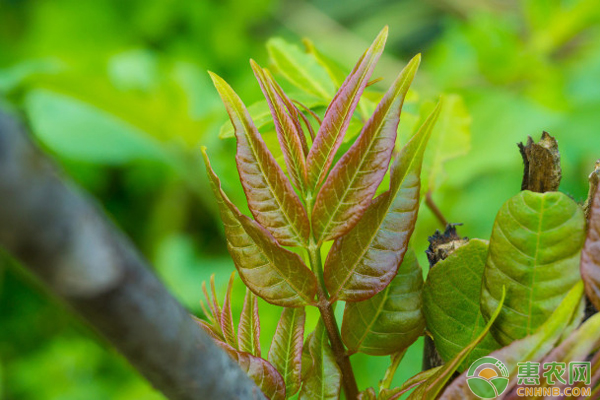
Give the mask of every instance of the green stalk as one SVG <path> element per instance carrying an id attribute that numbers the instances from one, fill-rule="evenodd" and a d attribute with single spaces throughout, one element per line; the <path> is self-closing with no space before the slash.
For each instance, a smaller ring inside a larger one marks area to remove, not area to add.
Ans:
<path id="1" fill-rule="evenodd" d="M 407 349 L 398 352 L 391 355 L 391 364 L 386 371 L 384 377 L 380 382 L 379 389 L 380 393 L 384 389 L 389 389 L 391 385 L 393 378 L 400 363 L 404 357 L 406 353 Z"/>

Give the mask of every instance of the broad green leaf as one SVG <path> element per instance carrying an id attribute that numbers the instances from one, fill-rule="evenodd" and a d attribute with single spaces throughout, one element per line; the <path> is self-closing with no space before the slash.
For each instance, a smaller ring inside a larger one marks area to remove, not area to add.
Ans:
<path id="1" fill-rule="evenodd" d="M 226 196 L 221 187 L 220 181 L 212 169 L 204 148 L 203 154 L 212 189 L 217 200 L 227 239 L 228 249 L 242 280 L 249 289 L 269 303 L 286 307 L 295 307 L 313 304 L 317 286 L 316 278 L 306 266 L 298 255 L 282 248 L 266 230 L 253 220 L 241 214 Z"/>
<path id="2" fill-rule="evenodd" d="M 350 353 L 361 352 L 372 355 L 387 355 L 407 349 L 423 332 L 425 325 L 422 309 L 421 292 L 423 284 L 423 277 L 421 268 L 416 259 L 414 252 L 409 251 L 399 269 L 397 275 L 384 290 L 367 300 L 360 302 L 346 304 L 341 332 L 342 338 Z"/>
<path id="3" fill-rule="evenodd" d="M 423 290 L 423 311 L 426 319 L 427 329 L 432 335 L 436 349 L 444 361 L 449 362 L 484 329 L 486 322 L 480 309 L 481 284 L 488 251 L 488 242 L 477 239 L 472 239 L 465 245 L 460 247 L 445 259 L 437 263 L 429 272 Z M 468 367 L 472 362 L 492 352 L 500 347 L 491 334 L 487 336 L 477 345 L 459 368 L 461 371 Z"/>
<path id="4" fill-rule="evenodd" d="M 488 334 L 492 325 L 499 315 L 507 293 L 502 288 L 503 292 L 498 307 L 490 317 L 489 321 L 481 332 L 463 349 L 451 360 L 447 362 L 424 382 L 415 389 L 408 398 L 408 400 L 421 399 L 425 400 L 432 399 L 436 399 L 458 368 L 467 358 L 472 351 Z"/>
<path id="5" fill-rule="evenodd" d="M 307 178 L 305 156 L 300 138 L 303 134 L 300 128 L 299 121 L 294 121 L 291 115 L 286 112 L 286 106 L 283 99 L 268 78 L 262 68 L 251 59 L 252 68 L 271 111 L 281 149 L 282 149 L 287 170 L 292 182 L 300 192 L 304 192 Z"/>
<path id="6" fill-rule="evenodd" d="M 431 377 L 437 373 L 443 366 L 439 366 L 419 373 L 414 376 L 403 383 L 400 387 L 391 389 L 383 389 L 380 393 L 379 400 L 394 400 L 398 399 L 403 395 L 407 393 L 411 390 L 427 381 Z"/>
<path id="7" fill-rule="evenodd" d="M 357 64 L 340 88 L 331 102 L 325 114 L 307 158 L 308 180 L 311 188 L 317 188 L 326 176 L 333 161 L 336 153 L 343 140 L 346 130 L 376 64 L 383 50 L 387 36 L 388 29 L 385 27 Z"/>
<path id="8" fill-rule="evenodd" d="M 531 334 L 542 325 L 555 309 L 569 290 L 580 280 L 579 265 L 580 253 L 585 234 L 584 229 L 585 223 L 582 208 L 566 195 L 558 192 L 536 193 L 524 190 L 509 200 L 501 207 L 494 224 L 484 274 L 481 301 L 481 309 L 487 319 L 497 306 L 502 286 L 506 286 L 508 296 L 505 306 L 492 330 L 493 335 L 499 343 L 505 345 Z"/>
<path id="9" fill-rule="evenodd" d="M 444 108 L 441 113 L 430 141 L 431 142 L 425 156 L 424 165 L 424 180 L 428 183 L 424 186 L 431 191 L 435 191 L 443 182 L 445 178 L 444 164 L 451 160 L 464 155 L 468 153 L 471 147 L 471 134 L 470 130 L 471 122 L 471 117 L 462 98 L 459 95 L 451 94 L 444 97 Z"/>
<path id="10" fill-rule="evenodd" d="M 246 289 L 246 293 L 238 328 L 238 347 L 240 351 L 246 352 L 261 358 L 260 335 L 260 322 L 257 299 L 249 289 Z"/>
<path id="11" fill-rule="evenodd" d="M 54 152 L 64 158 L 94 163 L 114 165 L 121 164 L 137 160 L 154 160 L 162 162 L 169 162 L 169 157 L 162 149 L 159 143 L 142 131 L 127 123 L 91 105 L 70 97 L 42 89 L 29 92 L 25 99 L 25 107 L 34 135 Z"/>
<path id="12" fill-rule="evenodd" d="M 581 273 L 585 286 L 586 294 L 597 310 L 600 309 L 600 189 L 598 189 L 595 194 L 590 213 L 587 236 L 582 253 L 580 267 Z"/>
<path id="13" fill-rule="evenodd" d="M 228 284 L 227 291 L 225 297 L 220 321 L 223 334 L 226 342 L 231 346 L 235 348 L 238 344 L 236 339 L 235 328 L 232 315 L 231 304 L 231 294 L 235 273 L 232 273 Z"/>
<path id="14" fill-rule="evenodd" d="M 306 243 L 310 229 L 305 209 L 284 173 L 267 148 L 264 141 L 252 121 L 249 114 L 241 100 L 229 85 L 221 78 L 211 72 L 213 81 L 225 105 L 235 130 L 237 142 L 236 162 L 243 188 L 247 198 L 249 208 L 255 219 L 275 237 L 280 244 L 290 246 L 301 246 Z"/>
<path id="15" fill-rule="evenodd" d="M 281 373 L 286 385 L 286 392 L 288 397 L 293 395 L 300 389 L 301 383 L 303 341 L 304 337 L 305 315 L 305 309 L 301 308 L 284 308 L 274 336 L 268 356 L 269 362 Z"/>
<path id="16" fill-rule="evenodd" d="M 365 124 L 358 139 L 342 157 L 335 166 L 318 193 L 312 215 L 312 222 L 315 238 L 318 243 L 336 238 L 346 233 L 356 225 L 368 207 L 387 170 L 395 143 L 401 111 L 405 96 L 414 78 L 420 62 L 419 54 L 405 67 L 379 104 L 373 115 Z"/>
<path id="17" fill-rule="evenodd" d="M 261 390 L 266 397 L 271 400 L 286 400 L 286 392 L 284 380 L 277 370 L 267 361 L 259 357 L 254 356 L 248 353 L 233 350 L 232 348 L 226 349 L 229 355 L 237 362 L 240 367 L 255 383 Z"/>
<path id="18" fill-rule="evenodd" d="M 290 44 L 280 38 L 272 38 L 267 43 L 267 49 L 272 62 L 277 67 L 277 71 L 282 75 L 291 83 L 301 90 L 326 100 L 330 101 L 335 91 L 333 83 L 328 76 L 326 71 L 321 67 L 313 56 L 302 51 L 298 46 Z"/>
<path id="19" fill-rule="evenodd" d="M 516 377 L 519 362 L 540 360 L 553 349 L 565 330 L 572 322 L 573 317 L 577 315 L 583 299 L 583 285 L 580 281 L 569 291 L 560 304 L 544 324 L 537 329 L 534 334 L 513 342 L 509 345 L 493 352 L 488 355 L 503 362 L 507 369 L 510 377 Z M 439 400 L 452 400 L 477 399 L 469 388 L 467 382 L 467 371 L 465 371 L 448 386 Z M 515 379 L 512 384 L 516 383 Z"/>
<path id="20" fill-rule="evenodd" d="M 308 349 L 311 361 L 311 366 L 304 379 L 299 398 L 301 400 L 338 400 L 340 394 L 342 374 L 336 362 L 335 356 L 329 344 L 327 334 L 322 324 L 323 323 L 319 323 L 308 345 Z"/>
<path id="21" fill-rule="evenodd" d="M 440 110 L 439 104 L 412 139 L 406 145 L 396 159 L 391 169 L 390 189 L 385 193 L 377 197 L 368 208 L 363 217 L 349 233 L 335 241 L 325 263 L 324 278 L 327 289 L 333 299 L 355 302 L 367 299 L 384 289 L 394 277 L 402 261 L 415 225 L 419 206 L 420 174 L 424 150 Z"/>

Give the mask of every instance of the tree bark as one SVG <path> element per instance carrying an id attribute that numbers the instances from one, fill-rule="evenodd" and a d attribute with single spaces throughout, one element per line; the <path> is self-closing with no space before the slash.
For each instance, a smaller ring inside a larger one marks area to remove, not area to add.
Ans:
<path id="1" fill-rule="evenodd" d="M 29 140 L 23 126 L 7 114 L 0 112 L 0 244 L 32 271 L 55 294 L 64 300 L 94 328 L 110 341 L 155 387 L 171 399 L 253 399 L 264 398 L 261 392 L 240 369 L 198 326 L 149 269 L 146 263 L 123 234 L 109 222 L 97 204 L 70 183 L 60 178 L 56 168 Z"/>

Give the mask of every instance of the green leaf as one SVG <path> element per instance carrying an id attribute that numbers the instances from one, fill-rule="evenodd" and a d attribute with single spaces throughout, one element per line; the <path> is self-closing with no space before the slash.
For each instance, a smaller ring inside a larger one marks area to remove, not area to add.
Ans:
<path id="1" fill-rule="evenodd" d="M 430 141 L 431 142 L 425 156 L 424 165 L 425 176 L 424 181 L 428 181 L 426 186 L 428 190 L 433 191 L 440 187 L 445 178 L 444 164 L 451 160 L 464 155 L 468 153 L 471 147 L 471 134 L 470 130 L 471 122 L 471 117 L 461 96 L 455 94 L 451 94 L 444 97 L 444 108 L 441 113 Z"/>
<path id="2" fill-rule="evenodd" d="M 333 96 L 335 89 L 332 81 L 328 76 L 326 71 L 319 65 L 313 56 L 302 51 L 298 46 L 290 44 L 280 38 L 272 38 L 267 43 L 267 49 L 272 62 L 277 68 L 278 72 L 299 89 L 313 95 L 324 99 L 329 102 Z"/>
<path id="3" fill-rule="evenodd" d="M 539 360 L 551 351 L 567 327 L 572 323 L 573 317 L 577 315 L 579 307 L 583 300 L 583 285 L 580 281 L 570 290 L 551 316 L 546 322 L 537 329 L 535 333 L 524 338 L 513 342 L 509 345 L 493 352 L 489 355 L 503 362 L 507 368 L 509 376 L 517 376 L 518 362 Z M 459 400 L 473 398 L 473 395 L 467 384 L 467 370 L 448 386 L 439 400 Z"/>
<path id="4" fill-rule="evenodd" d="M 506 295 L 504 288 L 502 288 L 502 295 L 497 308 L 491 316 L 488 322 L 484 328 L 473 341 L 469 344 L 451 360 L 447 362 L 424 382 L 415 389 L 408 398 L 408 400 L 421 399 L 436 399 L 458 368 L 464 362 L 475 347 L 477 347 L 489 332 L 492 325 L 496 320 L 502 308 Z"/>
<path id="5" fill-rule="evenodd" d="M 309 183 L 312 188 L 317 188 L 326 176 L 333 161 L 336 153 L 342 142 L 350 121 L 376 64 L 383 50 L 388 30 L 386 26 L 377 37 L 371 46 L 358 62 L 353 70 L 342 85 L 331 102 L 325 114 L 307 158 L 308 178 Z"/>
<path id="6" fill-rule="evenodd" d="M 428 330 L 432 336 L 437 350 L 444 361 L 449 362 L 484 329 L 486 323 L 480 308 L 481 284 L 488 251 L 488 242 L 477 239 L 472 239 L 465 245 L 460 247 L 447 258 L 437 263 L 429 272 L 423 290 L 423 310 Z M 500 347 L 492 335 L 487 335 L 480 344 L 476 346 L 458 370 L 464 370 L 475 360 L 488 354 Z"/>
<path id="7" fill-rule="evenodd" d="M 301 202 L 284 173 L 273 157 L 252 121 L 249 114 L 241 100 L 229 85 L 221 78 L 211 72 L 213 81 L 226 107 L 232 123 L 235 127 L 237 143 L 236 161 L 243 188 L 247 198 L 249 208 L 255 219 L 275 237 L 280 244 L 290 246 L 301 246 L 306 243 L 310 230 L 306 212 Z"/>
<path id="8" fill-rule="evenodd" d="M 305 158 L 301 140 L 303 133 L 300 126 L 300 122 L 296 117 L 296 120 L 286 112 L 286 105 L 283 98 L 275 87 L 273 83 L 268 77 L 261 67 L 251 59 L 251 65 L 263 93 L 267 100 L 274 121 L 278 139 L 283 153 L 287 170 L 292 182 L 300 192 L 304 192 L 306 185 L 307 176 Z"/>
<path id="9" fill-rule="evenodd" d="M 284 308 L 274 336 L 268 356 L 269 362 L 276 367 L 283 377 L 286 385 L 286 392 L 288 397 L 292 396 L 299 390 L 301 385 L 302 359 L 305 319 L 305 312 L 304 308 Z"/>
<path id="10" fill-rule="evenodd" d="M 329 344 L 326 332 L 322 323 L 319 323 L 314 333 L 311 337 L 308 347 L 311 361 L 311 366 L 304 380 L 300 393 L 299 400 L 338 400 L 340 394 L 342 374 L 336 362 L 335 356 Z"/>
<path id="11" fill-rule="evenodd" d="M 422 271 L 412 250 L 406 256 L 399 269 L 397 275 L 384 290 L 365 301 L 346 304 L 341 332 L 342 338 L 350 353 L 361 352 L 372 355 L 387 355 L 407 349 L 423 332 L 425 323 L 421 308 L 422 308 L 421 294 L 423 283 Z"/>
<path id="12" fill-rule="evenodd" d="M 212 169 L 204 148 L 203 149 L 204 160 L 214 194 L 217 199 L 221 216 L 225 226 L 228 248 L 240 276 L 245 285 L 257 295 L 270 303 L 286 307 L 295 307 L 313 304 L 317 286 L 316 278 L 306 266 L 298 255 L 282 248 L 270 234 L 256 222 L 241 214 L 226 196 L 221 187 L 220 181 Z"/>
<path id="13" fill-rule="evenodd" d="M 584 282 L 587 296 L 598 311 L 600 308 L 600 189 L 597 189 L 594 198 L 590 211 L 590 217 L 588 227 L 587 237 L 582 251 L 580 268 L 582 278 Z"/>
<path id="14" fill-rule="evenodd" d="M 394 400 L 398 399 L 403 395 L 411 390 L 427 381 L 431 377 L 437 373 L 443 366 L 439 366 L 419 373 L 414 376 L 403 383 L 400 387 L 392 389 L 383 389 L 380 393 L 379 400 Z"/>
<path id="15" fill-rule="evenodd" d="M 261 390 L 266 397 L 271 400 L 286 400 L 286 392 L 284 380 L 277 370 L 267 361 L 263 359 L 244 352 L 236 351 L 231 348 L 225 348 L 229 355 L 237 362 L 240 367 L 255 383 Z"/>
<path id="16" fill-rule="evenodd" d="M 507 286 L 507 300 L 497 322 L 492 329 L 492 333 L 499 343 L 505 345 L 531 334 L 547 320 L 566 294 L 580 279 L 579 266 L 580 252 L 585 236 L 583 211 L 571 198 L 559 192 L 535 193 L 524 190 L 506 202 L 501 208 L 494 223 L 484 275 L 481 300 L 481 309 L 487 319 L 497 306 L 501 293 L 501 286 Z"/>
<path id="17" fill-rule="evenodd" d="M 260 322 L 257 299 L 249 289 L 246 289 L 246 292 L 238 329 L 238 347 L 240 351 L 246 352 L 261 358 L 260 335 Z"/>
<path id="18" fill-rule="evenodd" d="M 69 159 L 101 164 L 116 165 L 138 160 L 153 160 L 163 162 L 169 162 L 169 157 L 155 140 L 133 126 L 91 105 L 70 97 L 42 89 L 29 92 L 25 99 L 25 106 L 33 132 L 49 149 L 63 157 Z"/>
<path id="19" fill-rule="evenodd" d="M 315 238 L 318 243 L 336 238 L 346 233 L 356 225 L 368 207 L 378 187 L 386 173 L 395 144 L 400 115 L 405 96 L 414 78 L 420 62 L 420 54 L 410 61 L 398 77 L 379 104 L 373 115 L 364 126 L 359 137 L 349 150 L 345 153 L 335 166 L 318 193 L 312 215 L 312 222 Z"/>
<path id="20" fill-rule="evenodd" d="M 415 225 L 419 206 L 420 174 L 424 150 L 440 110 L 440 103 L 412 139 L 406 145 L 396 159 L 391 169 L 390 189 L 385 193 L 377 197 L 368 208 L 363 217 L 349 233 L 335 241 L 325 263 L 324 278 L 326 286 L 333 300 L 342 300 L 355 302 L 367 299 L 384 289 L 394 277 L 402 261 Z"/>
<path id="21" fill-rule="evenodd" d="M 232 273 L 228 284 L 227 291 L 225 297 L 221 316 L 220 321 L 223 334 L 226 343 L 235 348 L 238 344 L 236 339 L 235 328 L 232 315 L 231 304 L 231 294 L 235 273 Z"/>

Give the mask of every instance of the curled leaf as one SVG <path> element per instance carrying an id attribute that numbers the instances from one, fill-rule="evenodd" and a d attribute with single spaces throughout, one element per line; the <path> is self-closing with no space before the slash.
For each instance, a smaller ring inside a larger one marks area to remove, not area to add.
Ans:
<path id="1" fill-rule="evenodd" d="M 347 302 L 345 310 L 341 332 L 342 338 L 350 352 L 361 352 L 373 355 L 386 355 L 401 351 L 409 347 L 423 332 L 425 325 L 422 309 L 421 293 L 423 282 L 422 270 L 416 259 L 414 252 L 410 251 L 405 258 L 400 267 L 397 275 L 384 290 L 367 300 L 360 302 Z"/>
<path id="2" fill-rule="evenodd" d="M 415 75 L 420 62 L 420 54 L 412 59 L 400 74 L 379 104 L 373 115 L 364 126 L 359 137 L 349 150 L 342 157 L 335 166 L 318 193 L 312 215 L 312 221 L 315 237 L 318 242 L 334 239 L 348 232 L 360 220 L 370 203 L 387 170 L 395 143 L 401 110 L 406 94 Z"/>
<path id="3" fill-rule="evenodd" d="M 223 308 L 220 320 L 221 324 L 222 331 L 226 342 L 231 346 L 235 348 L 237 346 L 237 342 L 235 333 L 235 329 L 232 315 L 231 304 L 231 294 L 235 273 L 232 273 L 229 281 L 225 298 L 223 305 Z"/>
<path id="4" fill-rule="evenodd" d="M 236 161 L 242 185 L 248 201 L 249 208 L 254 218 L 274 236 L 282 245 L 293 246 L 300 246 L 306 243 L 310 229 L 305 209 L 284 173 L 267 147 L 255 126 L 247 110 L 239 97 L 225 81 L 215 74 L 211 73 L 214 84 L 225 105 L 235 130 L 237 142 Z"/>
<path id="5" fill-rule="evenodd" d="M 203 150 L 204 158 L 212 189 L 217 199 L 221 216 L 225 226 L 228 248 L 240 276 L 245 285 L 257 295 L 270 303 L 286 307 L 296 307 L 314 303 L 317 285 L 315 276 L 306 266 L 298 255 L 282 248 L 272 236 L 262 227 L 254 221 L 243 215 L 239 211 L 231 202 L 223 191 L 219 179 L 213 171 L 204 148 Z"/>
<path id="6" fill-rule="evenodd" d="M 325 263 L 324 278 L 326 286 L 333 300 L 337 299 L 353 302 L 364 300 L 383 290 L 393 279 L 402 261 L 415 225 L 419 206 L 420 174 L 424 151 L 431 132 L 439 113 L 441 103 L 436 108 L 423 124 L 421 128 L 405 146 L 396 159 L 392 167 L 390 187 L 388 191 L 374 199 L 363 217 L 349 233 L 335 241 Z"/>
<path id="7" fill-rule="evenodd" d="M 501 293 L 501 287 L 505 285 L 509 294 L 505 306 L 492 330 L 494 336 L 500 344 L 505 345 L 531 334 L 546 321 L 567 293 L 580 279 L 579 267 L 580 253 L 585 234 L 584 229 L 585 223 L 582 208 L 566 195 L 558 192 L 536 193 L 524 190 L 506 202 L 497 215 L 491 237 L 489 251 L 484 272 L 481 301 L 481 309 L 487 319 L 497 306 Z"/>

